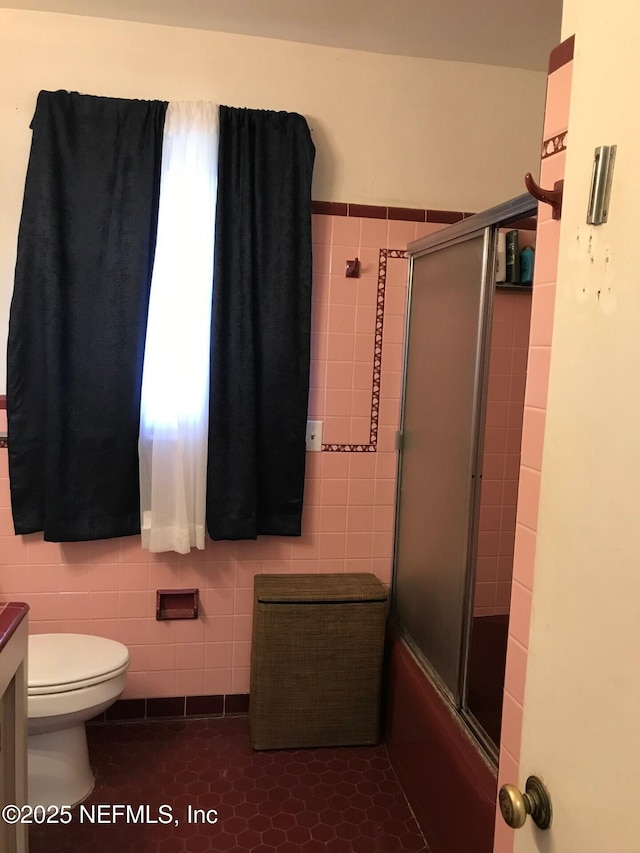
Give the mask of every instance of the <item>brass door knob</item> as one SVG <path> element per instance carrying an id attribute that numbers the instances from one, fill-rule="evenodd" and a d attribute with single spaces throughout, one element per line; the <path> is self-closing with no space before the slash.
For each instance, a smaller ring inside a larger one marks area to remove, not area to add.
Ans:
<path id="1" fill-rule="evenodd" d="M 502 816 L 505 821 L 511 828 L 518 829 L 524 825 L 527 815 L 530 815 L 535 824 L 541 829 L 548 829 L 552 821 L 552 811 L 550 798 L 548 792 L 539 778 L 535 776 L 531 776 L 527 779 L 524 794 L 515 786 L 510 784 L 503 785 L 499 792 L 499 803 Z"/>

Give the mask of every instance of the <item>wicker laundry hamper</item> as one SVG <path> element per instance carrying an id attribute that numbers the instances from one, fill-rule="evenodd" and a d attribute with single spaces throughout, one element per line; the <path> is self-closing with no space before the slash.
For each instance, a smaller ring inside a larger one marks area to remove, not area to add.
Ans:
<path id="1" fill-rule="evenodd" d="M 249 720 L 251 743 L 255 749 L 373 744 L 380 740 L 380 698 L 387 602 L 387 589 L 372 573 L 328 575 L 259 575 L 255 577 Z"/>

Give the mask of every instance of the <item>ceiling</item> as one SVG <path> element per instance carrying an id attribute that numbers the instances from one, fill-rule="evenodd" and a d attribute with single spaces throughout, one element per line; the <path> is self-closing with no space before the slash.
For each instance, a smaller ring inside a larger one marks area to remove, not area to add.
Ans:
<path id="1" fill-rule="evenodd" d="M 505 66 L 546 71 L 549 51 L 559 42 L 562 0 L 397 0 L 102 0 L 99 4 L 94 0 L 0 0 L 0 7 L 65 13 L 152 23 L 266 37 L 320 45 L 389 54 Z"/>

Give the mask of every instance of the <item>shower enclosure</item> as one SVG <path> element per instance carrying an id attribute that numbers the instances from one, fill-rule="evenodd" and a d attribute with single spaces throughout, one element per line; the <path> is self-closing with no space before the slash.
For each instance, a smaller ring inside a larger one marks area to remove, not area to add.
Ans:
<path id="1" fill-rule="evenodd" d="M 498 750 L 513 547 L 531 286 L 495 284 L 499 231 L 518 230 L 522 246 L 535 243 L 536 202 L 528 194 L 464 220 L 409 246 L 410 264 L 397 500 L 392 614 L 395 627 L 436 686 L 450 702 L 494 761 Z"/>

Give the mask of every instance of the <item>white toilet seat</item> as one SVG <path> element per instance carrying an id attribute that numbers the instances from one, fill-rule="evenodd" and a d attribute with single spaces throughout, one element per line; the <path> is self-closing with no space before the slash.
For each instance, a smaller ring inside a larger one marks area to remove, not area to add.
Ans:
<path id="1" fill-rule="evenodd" d="M 29 636 L 28 683 L 28 696 L 34 696 L 64 693 L 94 686 L 118 677 L 127 670 L 129 663 L 129 652 L 125 645 L 113 640 L 90 635 L 68 634 L 41 634 Z"/>
<path id="2" fill-rule="evenodd" d="M 125 672 L 128 667 L 128 662 L 117 669 L 100 675 L 95 677 L 62 684 L 52 684 L 39 687 L 29 685 L 28 690 L 28 696 L 46 695 L 67 692 L 97 685 L 115 678 Z"/>

